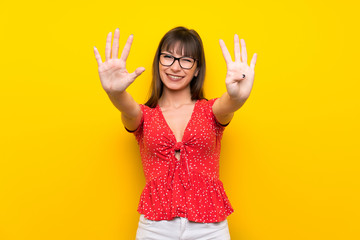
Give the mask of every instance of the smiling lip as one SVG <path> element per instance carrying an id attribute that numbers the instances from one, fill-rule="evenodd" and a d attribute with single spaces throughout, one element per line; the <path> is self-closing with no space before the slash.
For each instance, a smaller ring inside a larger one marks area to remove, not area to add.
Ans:
<path id="1" fill-rule="evenodd" d="M 172 80 L 179 80 L 183 78 L 183 76 L 179 76 L 170 74 L 167 74 L 168 78 L 170 78 Z"/>

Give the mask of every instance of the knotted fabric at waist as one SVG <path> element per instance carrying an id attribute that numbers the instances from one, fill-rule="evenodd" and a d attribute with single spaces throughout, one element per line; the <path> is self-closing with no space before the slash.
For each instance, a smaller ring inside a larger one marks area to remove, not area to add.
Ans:
<path id="1" fill-rule="evenodd" d="M 188 154 L 186 147 L 186 146 L 187 145 L 182 142 L 177 142 L 172 148 L 170 161 L 169 162 L 169 168 L 167 180 L 167 185 L 168 189 L 172 189 L 174 177 L 177 170 L 179 171 L 179 177 L 181 182 L 185 189 L 189 189 L 191 186 L 189 169 L 187 156 Z M 180 159 L 175 158 L 175 151 L 180 151 Z"/>

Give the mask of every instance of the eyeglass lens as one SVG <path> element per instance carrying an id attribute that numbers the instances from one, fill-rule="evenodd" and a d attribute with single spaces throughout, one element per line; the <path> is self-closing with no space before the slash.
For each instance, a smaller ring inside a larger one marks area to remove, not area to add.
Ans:
<path id="1" fill-rule="evenodd" d="M 187 57 L 181 57 L 179 60 L 180 66 L 185 69 L 190 69 L 193 67 L 195 60 L 191 58 Z M 160 60 L 161 64 L 166 66 L 170 66 L 174 63 L 175 59 L 174 56 L 173 56 L 169 54 L 161 54 L 160 56 Z"/>

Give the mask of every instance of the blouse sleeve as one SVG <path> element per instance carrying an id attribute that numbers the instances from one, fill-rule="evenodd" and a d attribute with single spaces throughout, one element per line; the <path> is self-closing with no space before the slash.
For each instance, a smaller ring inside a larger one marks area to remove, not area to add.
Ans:
<path id="1" fill-rule="evenodd" d="M 139 126 L 135 130 L 131 130 L 127 129 L 124 125 L 125 130 L 130 133 L 133 133 L 138 141 L 140 137 L 141 139 L 141 137 L 143 130 L 145 110 L 145 106 L 143 104 L 139 104 L 142 112 L 142 114 Z"/>
<path id="2" fill-rule="evenodd" d="M 215 125 L 221 129 L 225 129 L 226 127 L 227 126 L 228 126 L 231 121 L 230 121 L 226 124 L 221 124 L 216 118 L 213 112 L 213 111 L 212 107 L 214 103 L 218 98 L 215 98 L 208 100 L 208 103 L 209 105 L 212 118 L 213 121 Z"/>

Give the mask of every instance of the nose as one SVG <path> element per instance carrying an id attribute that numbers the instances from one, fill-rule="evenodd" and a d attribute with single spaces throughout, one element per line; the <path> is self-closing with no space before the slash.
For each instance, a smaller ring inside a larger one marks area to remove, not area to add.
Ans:
<path id="1" fill-rule="evenodd" d="M 179 59 L 176 59 L 172 65 L 171 64 L 171 69 L 174 71 L 180 71 L 181 69 L 181 68 L 180 64 Z"/>

